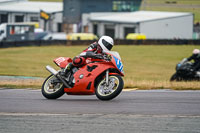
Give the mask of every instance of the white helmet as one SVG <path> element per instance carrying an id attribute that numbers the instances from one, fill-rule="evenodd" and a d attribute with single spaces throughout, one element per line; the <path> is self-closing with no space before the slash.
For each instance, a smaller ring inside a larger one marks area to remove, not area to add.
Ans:
<path id="1" fill-rule="evenodd" d="M 106 51 L 110 51 L 112 48 L 114 44 L 114 42 L 112 38 L 108 36 L 103 36 L 99 39 L 98 44 L 100 45 L 104 52 Z"/>
<path id="2" fill-rule="evenodd" d="M 199 54 L 200 52 L 200 50 L 198 49 L 194 49 L 193 52 L 193 54 Z"/>

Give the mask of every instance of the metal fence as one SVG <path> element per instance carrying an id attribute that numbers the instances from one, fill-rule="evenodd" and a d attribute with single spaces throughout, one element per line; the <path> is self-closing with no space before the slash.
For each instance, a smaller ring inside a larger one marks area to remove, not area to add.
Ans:
<path id="1" fill-rule="evenodd" d="M 0 48 L 16 47 L 29 46 L 38 46 L 55 45 L 88 45 L 94 42 L 95 41 L 87 40 L 79 40 L 75 41 L 57 40 L 48 40 L 43 41 L 39 40 L 34 40 L 36 41 L 22 41 L 4 42 L 0 42 Z M 115 40 L 115 44 L 118 45 L 200 45 L 200 40 Z"/>

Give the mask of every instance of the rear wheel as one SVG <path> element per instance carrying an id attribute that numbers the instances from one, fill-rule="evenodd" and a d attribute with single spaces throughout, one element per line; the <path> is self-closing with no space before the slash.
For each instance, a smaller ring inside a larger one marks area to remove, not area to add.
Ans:
<path id="1" fill-rule="evenodd" d="M 101 100 L 110 100 L 114 98 L 119 95 L 122 90 L 124 86 L 124 83 L 122 78 L 120 77 L 122 76 L 116 75 L 112 75 L 110 76 L 109 77 L 109 85 L 106 85 L 106 83 L 105 79 L 102 79 L 97 86 L 95 92 L 96 96 Z"/>
<path id="2" fill-rule="evenodd" d="M 63 83 L 59 82 L 52 82 L 56 80 L 58 81 L 56 77 L 57 76 L 51 75 L 44 81 L 42 88 L 42 90 L 41 90 L 44 97 L 48 99 L 56 99 L 60 97 L 64 94 L 64 87 Z"/>

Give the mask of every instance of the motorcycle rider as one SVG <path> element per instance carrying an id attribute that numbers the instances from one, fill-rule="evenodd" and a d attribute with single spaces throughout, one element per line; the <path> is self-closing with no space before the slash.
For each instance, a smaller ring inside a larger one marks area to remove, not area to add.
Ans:
<path id="1" fill-rule="evenodd" d="M 111 50 L 114 44 L 114 42 L 112 38 L 108 36 L 103 36 L 98 40 L 100 41 L 92 43 L 88 48 L 87 48 L 78 56 L 74 57 L 72 63 L 69 63 L 66 67 L 64 71 L 66 74 L 66 71 L 69 71 L 72 67 L 76 66 L 74 67 L 80 67 L 86 64 L 86 59 L 89 58 L 103 58 L 104 53 Z"/>
<path id="2" fill-rule="evenodd" d="M 199 73 L 200 67 L 200 50 L 199 49 L 195 49 L 194 48 L 193 53 L 188 59 L 187 57 L 187 61 L 189 61 L 194 60 L 193 69 L 194 72 L 198 72 L 196 73 L 200 78 L 200 71 Z"/>

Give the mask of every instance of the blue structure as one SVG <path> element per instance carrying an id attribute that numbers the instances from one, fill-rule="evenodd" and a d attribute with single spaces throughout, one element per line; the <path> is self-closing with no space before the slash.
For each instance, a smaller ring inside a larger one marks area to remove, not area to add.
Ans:
<path id="1" fill-rule="evenodd" d="M 79 23 L 81 19 L 81 15 L 82 13 L 101 12 L 128 12 L 135 11 L 139 10 L 142 0 L 63 0 L 64 4 L 63 19 L 64 23 Z"/>

